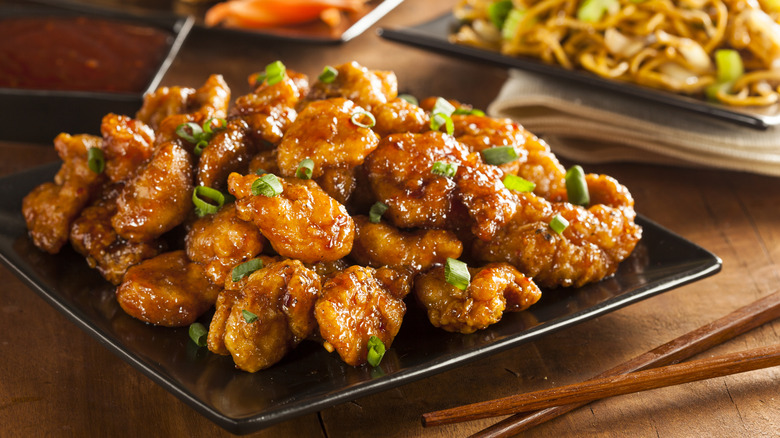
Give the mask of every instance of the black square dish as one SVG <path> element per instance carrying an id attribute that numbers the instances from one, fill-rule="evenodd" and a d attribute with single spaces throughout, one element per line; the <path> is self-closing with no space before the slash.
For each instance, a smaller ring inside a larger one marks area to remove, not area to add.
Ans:
<path id="1" fill-rule="evenodd" d="M 5 128 L 0 131 L 0 140 L 50 144 L 59 132 L 99 134 L 100 120 L 109 112 L 133 116 L 140 107 L 145 93 L 156 89 L 179 50 L 193 25 L 193 19 L 160 15 L 141 18 L 108 11 L 87 11 L 70 8 L 27 4 L 1 4 L 0 9 L 0 26 L 11 32 L 13 43 L 4 42 L 5 47 L 0 50 L 0 117 Z M 123 52 L 122 46 L 129 38 L 119 33 L 128 30 L 148 41 L 151 34 L 157 39 L 159 50 L 147 69 L 142 67 L 140 58 Z M 75 40 L 81 32 L 82 44 L 88 45 L 83 54 L 71 49 L 73 43 L 55 27 L 68 25 L 76 30 L 72 33 Z M 121 63 L 104 62 L 96 53 L 129 64 L 122 71 L 111 73 L 107 67 L 115 67 Z M 97 29 L 99 24 L 106 33 L 105 38 L 84 37 Z M 74 58 L 79 58 L 78 67 L 69 70 L 61 65 Z M 135 74 L 132 89 L 128 81 L 122 84 L 121 73 Z M 35 44 L 50 49 L 57 57 L 47 58 L 43 50 L 34 50 Z M 116 84 L 102 84 L 98 79 L 106 79 L 114 76 Z M 62 62 L 66 53 L 77 53 Z"/>

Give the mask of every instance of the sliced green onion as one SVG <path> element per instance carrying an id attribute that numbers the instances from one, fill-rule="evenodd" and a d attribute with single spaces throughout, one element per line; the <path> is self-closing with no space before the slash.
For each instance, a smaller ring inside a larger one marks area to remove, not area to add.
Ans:
<path id="1" fill-rule="evenodd" d="M 454 163 L 447 163 L 438 161 L 433 164 L 431 169 L 432 173 L 449 178 L 452 178 L 456 173 L 458 168 L 458 164 Z"/>
<path id="2" fill-rule="evenodd" d="M 434 115 L 437 114 L 442 114 L 447 116 L 451 116 L 455 112 L 456 108 L 448 101 L 444 98 L 438 97 L 430 113 Z"/>
<path id="3" fill-rule="evenodd" d="M 105 168 L 105 158 L 102 149 L 95 147 L 90 147 L 87 152 L 88 160 L 87 164 L 89 169 L 94 173 L 99 174 L 103 172 Z"/>
<path id="4" fill-rule="evenodd" d="M 383 214 L 387 211 L 389 207 L 385 204 L 381 202 L 377 202 L 373 204 L 369 211 L 369 221 L 372 223 L 379 223 Z"/>
<path id="5" fill-rule="evenodd" d="M 204 122 L 203 127 L 203 131 L 210 136 L 226 128 L 227 122 L 224 118 L 210 118 Z M 215 127 L 213 123 L 216 121 L 218 123 Z"/>
<path id="6" fill-rule="evenodd" d="M 484 111 L 477 109 L 457 108 L 453 113 L 453 115 L 466 115 L 485 116 L 485 115 Z"/>
<path id="7" fill-rule="evenodd" d="M 502 183 L 507 189 L 519 192 L 532 192 L 535 188 L 535 183 L 534 183 L 523 178 L 512 174 L 508 174 L 503 178 Z"/>
<path id="8" fill-rule="evenodd" d="M 586 22 L 597 22 L 601 20 L 607 12 L 612 12 L 617 10 L 620 6 L 618 0 L 584 0 L 577 12 L 577 19 Z"/>
<path id="9" fill-rule="evenodd" d="M 187 122 L 179 125 L 176 129 L 176 134 L 181 138 L 193 144 L 197 143 L 200 139 L 203 133 L 201 126 L 194 122 Z"/>
<path id="10" fill-rule="evenodd" d="M 260 259 L 253 259 L 248 261 L 244 262 L 233 268 L 231 272 L 231 278 L 233 282 L 237 282 L 256 271 L 263 268 L 263 261 Z"/>
<path id="11" fill-rule="evenodd" d="M 205 140 L 201 140 L 199 141 L 198 141 L 193 150 L 193 153 L 197 156 L 203 155 L 202 154 L 204 149 L 208 146 L 208 142 Z"/>
<path id="12" fill-rule="evenodd" d="M 482 150 L 481 154 L 485 162 L 492 165 L 501 165 L 516 160 L 518 156 L 516 149 L 512 146 L 499 146 Z"/>
<path id="13" fill-rule="evenodd" d="M 279 60 L 267 65 L 265 69 L 265 80 L 268 85 L 273 85 L 283 80 L 286 72 L 286 66 Z"/>
<path id="14" fill-rule="evenodd" d="M 582 167 L 578 165 L 575 165 L 568 169 L 565 175 L 565 184 L 569 203 L 582 206 L 587 206 L 590 202 L 589 193 L 584 171 Z"/>
<path id="15" fill-rule="evenodd" d="M 488 16 L 497 29 L 502 29 L 506 20 L 508 15 L 513 8 L 512 0 L 500 0 L 492 3 L 488 6 Z"/>
<path id="16" fill-rule="evenodd" d="M 559 234 L 560 234 L 568 227 L 569 223 L 566 219 L 559 214 L 556 214 L 552 219 L 549 225 L 552 230 Z"/>
<path id="17" fill-rule="evenodd" d="M 300 162 L 296 171 L 296 177 L 302 179 L 311 179 L 313 173 L 314 163 L 310 158 L 306 158 Z"/>
<path id="18" fill-rule="evenodd" d="M 225 195 L 218 190 L 204 186 L 198 186 L 193 190 L 192 199 L 195 209 L 196 214 L 200 217 L 210 214 L 216 213 L 225 203 Z"/>
<path id="19" fill-rule="evenodd" d="M 242 309 L 242 314 L 245 321 L 250 324 L 254 322 L 258 319 L 257 315 L 245 309 Z"/>
<path id="20" fill-rule="evenodd" d="M 430 126 L 431 130 L 438 131 L 443 124 L 446 128 L 447 135 L 452 135 L 454 132 L 454 123 L 451 117 L 447 115 L 440 113 L 435 113 L 431 119 Z"/>
<path id="21" fill-rule="evenodd" d="M 261 176 L 252 183 L 251 190 L 253 195 L 261 195 L 269 197 L 274 197 L 282 193 L 283 188 L 279 179 L 274 174 L 266 173 Z"/>
<path id="22" fill-rule="evenodd" d="M 188 331 L 190 339 L 194 342 L 197 346 L 202 347 L 207 345 L 208 330 L 206 328 L 203 324 L 199 322 L 195 322 L 190 325 Z"/>
<path id="23" fill-rule="evenodd" d="M 515 8 L 511 10 L 507 16 L 503 26 L 501 29 L 501 35 L 504 40 L 509 40 L 513 39 L 517 31 L 518 27 L 526 14 L 526 10 L 524 9 Z"/>
<path id="24" fill-rule="evenodd" d="M 445 281 L 461 290 L 466 290 L 470 282 L 470 273 L 467 264 L 459 260 L 447 257 L 445 267 Z"/>
<path id="25" fill-rule="evenodd" d="M 373 367 L 377 367 L 380 363 L 387 349 L 381 339 L 374 335 L 369 338 L 367 345 L 367 362 Z"/>
<path id="26" fill-rule="evenodd" d="M 402 94 L 397 97 L 404 100 L 415 106 L 419 106 L 419 102 L 417 98 L 415 96 L 408 94 Z"/>
<path id="27" fill-rule="evenodd" d="M 265 169 L 259 168 L 255 170 L 255 174 L 261 176 L 268 173 Z"/>
<path id="28" fill-rule="evenodd" d="M 322 73 L 321 73 L 318 78 L 320 82 L 325 83 L 331 83 L 335 80 L 338 75 L 338 71 L 334 67 L 330 66 L 325 66 Z"/>
<path id="29" fill-rule="evenodd" d="M 737 50 L 729 49 L 720 49 L 715 52 L 715 58 L 717 69 L 717 82 L 725 82 L 734 81 L 740 78 L 744 73 L 744 66 L 740 55 Z"/>
<path id="30" fill-rule="evenodd" d="M 376 125 L 376 120 L 373 114 L 367 111 L 363 110 L 359 110 L 352 114 L 351 119 L 352 123 L 360 127 L 366 128 L 370 128 Z M 361 123 L 361 117 L 368 117 L 370 121 L 369 123 Z"/>

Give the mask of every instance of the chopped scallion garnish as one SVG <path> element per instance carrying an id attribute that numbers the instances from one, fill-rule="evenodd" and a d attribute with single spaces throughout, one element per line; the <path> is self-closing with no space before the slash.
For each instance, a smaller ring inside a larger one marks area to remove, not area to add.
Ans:
<path id="1" fill-rule="evenodd" d="M 367 363 L 373 367 L 377 367 L 380 363 L 386 351 L 386 347 L 379 337 L 372 335 L 369 339 L 367 345 Z"/>
<path id="2" fill-rule="evenodd" d="M 227 121 L 223 118 L 210 118 L 204 122 L 202 129 L 204 133 L 212 135 L 219 131 L 227 127 Z M 214 126 L 214 121 L 218 122 L 216 126 Z"/>
<path id="3" fill-rule="evenodd" d="M 99 174 L 103 172 L 105 168 L 105 158 L 102 149 L 95 147 L 90 147 L 87 152 L 88 160 L 88 168 L 94 173 Z"/>
<path id="4" fill-rule="evenodd" d="M 502 181 L 505 187 L 508 189 L 519 192 L 532 192 L 535 188 L 535 183 L 534 183 L 523 178 L 512 174 L 507 174 Z"/>
<path id="5" fill-rule="evenodd" d="M 257 315 L 245 309 L 242 309 L 242 315 L 246 323 L 250 323 L 250 324 L 254 322 L 258 319 Z"/>
<path id="6" fill-rule="evenodd" d="M 389 207 L 385 204 L 381 202 L 377 202 L 373 204 L 369 211 L 369 221 L 372 223 L 379 223 L 383 214 L 387 211 Z"/>
<path id="7" fill-rule="evenodd" d="M 323 72 L 319 75 L 318 80 L 323 83 L 331 83 L 335 80 L 338 75 L 338 71 L 334 67 L 330 66 L 325 66 Z"/>
<path id="8" fill-rule="evenodd" d="M 283 80 L 286 72 L 286 66 L 279 60 L 267 65 L 265 69 L 265 80 L 268 85 L 273 85 Z"/>
<path id="9" fill-rule="evenodd" d="M 590 202 L 589 193 L 584 171 L 582 167 L 578 165 L 574 165 L 565 173 L 565 184 L 569 203 L 582 206 L 587 206 Z"/>
<path id="10" fill-rule="evenodd" d="M 197 186 L 193 191 L 192 196 L 192 200 L 195 207 L 195 212 L 200 217 L 210 214 L 216 213 L 225 203 L 225 195 L 218 190 L 204 186 Z"/>
<path id="11" fill-rule="evenodd" d="M 209 143 L 205 140 L 202 140 L 198 141 L 193 150 L 193 152 L 196 156 L 200 156 L 205 148 L 208 144 Z"/>
<path id="12" fill-rule="evenodd" d="M 468 115 L 481 116 L 485 116 L 485 115 L 484 111 L 477 109 L 457 108 L 453 113 L 453 115 Z"/>
<path id="13" fill-rule="evenodd" d="M 201 126 L 194 122 L 188 122 L 179 125 L 176 129 L 176 134 L 181 138 L 189 142 L 194 144 L 198 142 L 203 133 Z"/>
<path id="14" fill-rule="evenodd" d="M 516 160 L 518 156 L 516 149 L 512 146 L 498 146 L 482 150 L 481 154 L 485 162 L 492 165 L 501 165 Z"/>
<path id="15" fill-rule="evenodd" d="M 231 278 L 233 282 L 237 282 L 256 271 L 263 268 L 263 261 L 260 259 L 253 259 L 240 264 L 234 268 L 231 272 Z"/>
<path id="16" fill-rule="evenodd" d="M 373 114 L 367 111 L 363 110 L 359 110 L 352 114 L 351 119 L 350 117 L 351 122 L 360 127 L 366 128 L 370 128 L 376 125 L 376 120 Z M 363 117 L 367 117 L 370 121 L 367 123 L 363 123 L 362 120 Z"/>
<path id="17" fill-rule="evenodd" d="M 274 197 L 282 193 L 283 188 L 279 179 L 274 174 L 266 173 L 255 180 L 252 184 L 251 188 L 252 194 L 256 196 L 261 195 L 269 197 Z"/>
<path id="18" fill-rule="evenodd" d="M 397 96 L 399 97 L 398 98 L 402 99 L 416 106 L 419 106 L 419 102 L 417 98 L 415 96 L 408 94 L 402 94 Z"/>
<path id="19" fill-rule="evenodd" d="M 454 123 L 451 116 L 440 113 L 437 113 L 432 116 L 430 124 L 430 128 L 435 131 L 438 131 L 443 124 L 445 127 L 445 129 L 448 135 L 452 135 L 454 132 Z"/>
<path id="20" fill-rule="evenodd" d="M 451 258 L 447 258 L 445 266 L 445 281 L 461 290 L 466 290 L 470 282 L 470 273 L 467 264 L 456 259 Z"/>
<path id="21" fill-rule="evenodd" d="M 488 16 L 497 29 L 502 29 L 508 15 L 513 8 L 513 4 L 512 0 L 500 0 L 492 3 L 488 6 Z"/>
<path id="22" fill-rule="evenodd" d="M 564 217 L 557 213 L 552 219 L 549 225 L 551 229 L 560 235 L 564 230 L 568 227 L 569 223 Z"/>
<path id="23" fill-rule="evenodd" d="M 194 342 L 197 346 L 202 347 L 207 345 L 208 330 L 206 328 L 203 324 L 199 322 L 195 322 L 190 325 L 188 331 L 190 339 Z"/>
<path id="24" fill-rule="evenodd" d="M 306 158 L 300 162 L 296 171 L 296 177 L 302 179 L 311 179 L 313 172 L 314 164 L 313 160 L 309 158 Z"/>
<path id="25" fill-rule="evenodd" d="M 447 163 L 438 161 L 433 164 L 431 169 L 432 173 L 449 178 L 452 178 L 456 173 L 458 168 L 458 164 L 454 163 Z"/>

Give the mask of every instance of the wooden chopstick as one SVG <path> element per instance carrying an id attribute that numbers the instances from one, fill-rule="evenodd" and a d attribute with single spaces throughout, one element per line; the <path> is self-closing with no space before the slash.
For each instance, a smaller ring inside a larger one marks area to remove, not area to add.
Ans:
<path id="1" fill-rule="evenodd" d="M 780 317 L 780 290 L 737 310 L 725 316 L 619 365 L 595 377 L 599 378 L 618 375 L 653 367 L 667 365 L 681 361 L 706 350 L 775 319 Z M 472 436 L 482 438 L 496 438 L 509 436 L 531 428 L 585 405 L 585 402 L 554 407 L 530 413 L 516 414 Z M 428 426 L 424 415 L 423 424 Z"/>
<path id="2" fill-rule="evenodd" d="M 772 346 L 759 348 L 710 358 L 697 360 L 583 382 L 551 389 L 506 397 L 426 414 L 425 420 L 428 425 L 438 425 L 543 409 L 570 403 L 588 402 L 609 397 L 735 374 L 780 365 L 780 343 Z"/>

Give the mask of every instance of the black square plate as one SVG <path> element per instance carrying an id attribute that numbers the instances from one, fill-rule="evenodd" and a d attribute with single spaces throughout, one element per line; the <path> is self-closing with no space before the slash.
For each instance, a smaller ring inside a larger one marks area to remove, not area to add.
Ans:
<path id="1" fill-rule="evenodd" d="M 542 300 L 524 312 L 506 314 L 502 321 L 484 330 L 468 335 L 449 333 L 431 326 L 422 310 L 411 301 L 400 333 L 378 367 L 350 367 L 316 343 L 305 341 L 279 363 L 268 369 L 252 374 L 237 370 L 229 357 L 215 355 L 191 342 L 186 328 L 173 329 L 148 325 L 126 315 L 117 304 L 113 287 L 87 266 L 83 258 L 67 247 L 60 254 L 52 256 L 38 250 L 28 237 L 21 211 L 22 198 L 34 187 L 51 179 L 59 164 L 51 164 L 0 179 L 0 259 L 36 293 L 113 352 L 212 421 L 233 433 L 249 433 L 295 417 L 402 385 L 488 356 L 716 273 L 721 269 L 720 258 L 642 217 L 638 221 L 644 228 L 643 238 L 629 258 L 622 263 L 616 275 L 601 282 L 576 289 L 544 291 Z"/>

